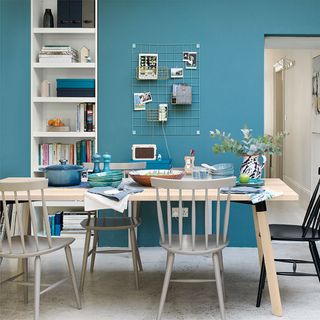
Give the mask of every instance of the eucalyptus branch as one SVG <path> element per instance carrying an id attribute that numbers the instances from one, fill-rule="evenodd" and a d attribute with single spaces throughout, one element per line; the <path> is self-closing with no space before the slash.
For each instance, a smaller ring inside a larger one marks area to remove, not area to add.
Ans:
<path id="1" fill-rule="evenodd" d="M 217 139 L 221 142 L 214 144 L 212 148 L 214 153 L 224 153 L 229 152 L 234 153 L 238 155 L 260 155 L 268 153 L 270 154 L 281 155 L 282 153 L 282 144 L 284 137 L 289 134 L 286 132 L 278 132 L 275 136 L 269 135 L 254 137 L 252 135 L 252 129 L 245 127 L 241 129 L 243 136 L 243 140 L 239 141 L 232 138 L 230 133 L 227 134 L 217 129 L 210 131 L 210 134 L 213 139 Z"/>

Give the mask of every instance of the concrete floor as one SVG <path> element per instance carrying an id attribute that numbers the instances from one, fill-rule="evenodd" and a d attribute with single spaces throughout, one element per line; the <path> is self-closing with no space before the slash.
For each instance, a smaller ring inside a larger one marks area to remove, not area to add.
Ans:
<path id="1" fill-rule="evenodd" d="M 67 282 L 50 292 L 43 295 L 41 299 L 41 319 L 79 319 L 129 320 L 133 319 L 146 320 L 155 319 L 158 307 L 165 266 L 165 252 L 160 248 L 141 248 L 141 253 L 144 269 L 141 275 L 142 289 L 135 291 L 131 259 L 127 254 L 115 255 L 98 255 L 94 274 L 87 273 L 84 293 L 82 296 L 83 310 L 76 310 L 71 284 Z M 266 289 L 262 305 L 259 309 L 255 307 L 255 303 L 259 272 L 256 248 L 226 248 L 224 252 L 225 266 L 225 280 L 227 293 L 226 310 L 227 319 L 279 319 L 271 315 L 270 302 Z M 189 320 L 193 319 L 202 320 L 220 319 L 215 284 L 211 283 L 199 284 L 185 284 L 175 283 L 170 286 L 168 297 L 163 316 L 163 320 Z M 320 286 L 318 280 L 312 277 L 295 278 L 289 277 L 281 277 L 279 281 L 283 304 L 284 314 L 283 320 L 319 320 Z M 0 319 L 12 320 L 29 319 L 33 317 L 32 289 L 30 289 L 30 301 L 29 305 L 24 305 L 21 287 L 9 283 L 0 287 Z M 182 256 L 176 258 L 175 267 L 173 277 L 213 277 L 213 268 L 209 257 L 201 257 L 194 259 Z M 66 275 L 66 266 L 63 251 L 59 253 L 50 255 L 42 259 L 42 282 L 47 283 L 53 282 Z M 296 222 L 301 221 L 304 209 L 298 203 L 292 204 L 280 204 L 269 206 L 270 212 L 278 212 L 276 218 L 274 213 L 270 215 L 270 222 Z M 293 257 L 309 259 L 310 255 L 306 245 L 279 244 L 275 243 L 274 248 L 276 257 Z M 1 265 L 0 278 L 4 279 L 15 270 L 16 262 L 5 260 Z M 80 275 L 82 252 L 78 242 L 73 248 L 73 252 L 77 274 Z M 313 266 L 307 266 L 299 270 L 303 269 L 314 272 Z M 286 266 L 278 265 L 278 270 L 283 270 Z M 34 267 L 30 262 L 30 272 Z"/>

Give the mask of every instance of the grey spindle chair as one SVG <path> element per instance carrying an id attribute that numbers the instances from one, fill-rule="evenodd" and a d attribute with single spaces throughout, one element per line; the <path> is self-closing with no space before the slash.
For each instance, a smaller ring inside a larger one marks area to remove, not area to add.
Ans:
<path id="1" fill-rule="evenodd" d="M 84 250 L 82 268 L 80 282 L 80 291 L 83 292 L 86 272 L 87 268 L 87 260 L 91 254 L 91 259 L 90 272 L 93 273 L 96 254 L 110 254 L 131 252 L 135 277 L 136 288 L 139 289 L 140 285 L 139 276 L 139 271 L 143 271 L 143 268 L 139 251 L 137 244 L 136 236 L 137 228 L 141 222 L 139 216 L 139 207 L 140 203 L 136 202 L 133 203 L 129 202 L 128 207 L 128 216 L 101 217 L 97 217 L 97 212 L 93 218 L 89 214 L 88 219 L 82 220 L 81 225 L 86 231 L 85 247 Z M 114 231 L 116 230 L 128 230 L 128 238 L 129 245 L 128 249 L 117 249 L 97 250 L 99 235 L 99 231 Z M 124 178 L 126 177 L 128 172 L 132 170 L 145 169 L 146 167 L 146 162 L 131 162 L 127 163 L 110 163 L 110 170 L 123 170 Z M 84 166 L 90 170 L 92 170 L 94 165 L 93 163 L 84 163 Z M 91 251 L 90 249 L 90 239 L 93 234 L 93 243 Z M 103 164 L 99 164 L 101 169 Z"/>
<path id="2" fill-rule="evenodd" d="M 225 320 L 224 301 L 223 266 L 222 257 L 222 251 L 228 244 L 227 236 L 229 220 L 230 206 L 230 188 L 235 185 L 235 177 L 229 178 L 202 180 L 172 180 L 156 178 L 151 178 L 152 186 L 156 188 L 157 202 L 157 209 L 160 234 L 160 244 L 167 252 L 167 263 L 157 320 L 160 320 L 166 298 L 169 282 L 207 282 L 216 281 L 221 318 Z M 212 255 L 215 274 L 215 280 L 211 279 L 188 279 L 170 280 L 175 256 L 176 254 L 187 255 Z M 183 213 L 182 205 L 183 193 L 188 193 L 192 200 L 191 215 L 191 234 L 187 234 L 184 229 Z M 209 215 L 212 214 L 209 210 L 210 206 L 209 190 L 216 193 L 217 200 L 216 215 L 216 229 L 214 234 L 209 229 Z M 196 201 L 200 200 L 205 202 L 204 219 L 204 234 L 200 235 L 196 233 L 197 222 L 200 217 L 199 212 L 196 212 Z M 172 229 L 171 202 L 178 200 L 179 211 L 178 220 L 178 234 L 173 234 Z M 167 201 L 167 231 L 165 228 L 161 205 L 161 201 Z M 220 209 L 221 201 L 226 201 L 226 204 L 223 227 L 221 224 Z M 224 187 L 228 188 L 229 192 L 222 199 L 220 189 Z M 165 193 L 161 192 L 160 189 L 166 189 Z"/>
<path id="3" fill-rule="evenodd" d="M 48 180 L 43 178 L 20 178 L 10 180 L 8 179 L 0 180 L 0 189 L 3 207 L 4 221 L 4 226 L 6 233 L 6 239 L 0 239 L 0 257 L 5 258 L 22 259 L 23 272 L 1 282 L 0 285 L 6 282 L 11 281 L 23 276 L 23 281 L 15 281 L 15 283 L 25 286 L 24 291 L 24 302 L 28 304 L 28 286 L 34 286 L 34 319 L 39 320 L 40 300 L 40 295 L 58 286 L 69 278 L 66 278 L 50 285 L 41 284 L 41 256 L 61 249 L 65 249 L 66 258 L 70 275 L 72 282 L 78 309 L 81 309 L 81 303 L 75 273 L 70 245 L 74 242 L 75 238 L 65 238 L 51 237 L 48 215 L 44 193 L 44 189 L 48 187 Z M 31 192 L 38 192 L 42 202 L 42 210 L 45 232 L 45 236 L 40 236 L 39 233 L 36 216 L 32 201 Z M 19 230 L 18 235 L 13 235 L 9 220 L 7 202 L 13 200 L 16 207 L 16 226 Z M 34 283 L 28 281 L 28 258 L 35 258 L 34 267 Z M 30 217 L 33 234 L 26 234 L 23 220 L 28 222 Z M 29 210 L 22 210 L 20 202 L 27 202 L 29 206 Z M 40 292 L 41 286 L 47 287 Z"/>

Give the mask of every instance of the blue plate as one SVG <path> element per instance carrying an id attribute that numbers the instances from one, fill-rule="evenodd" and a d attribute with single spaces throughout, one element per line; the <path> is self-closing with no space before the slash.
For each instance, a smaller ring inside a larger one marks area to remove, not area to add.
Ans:
<path id="1" fill-rule="evenodd" d="M 259 187 L 264 186 L 265 182 L 264 180 L 260 178 L 258 179 L 249 179 L 251 180 L 247 183 L 242 183 L 238 180 L 240 179 L 238 177 L 236 181 L 236 186 L 244 186 L 255 187 Z"/>

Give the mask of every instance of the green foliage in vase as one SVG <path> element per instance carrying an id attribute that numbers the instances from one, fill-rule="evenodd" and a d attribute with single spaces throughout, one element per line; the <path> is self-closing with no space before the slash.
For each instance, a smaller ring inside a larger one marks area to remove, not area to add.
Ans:
<path id="1" fill-rule="evenodd" d="M 241 156 L 246 155 L 260 155 L 268 153 L 270 154 L 281 155 L 282 153 L 282 143 L 283 139 L 288 133 L 284 132 L 280 132 L 274 136 L 270 135 L 267 135 L 255 137 L 252 136 L 252 129 L 250 129 L 245 127 L 241 130 L 243 134 L 243 140 L 236 140 L 232 138 L 230 133 L 221 132 L 220 130 L 216 129 L 210 132 L 211 137 L 215 139 L 219 139 L 220 143 L 214 144 L 212 148 L 214 153 L 223 153 L 230 152 Z"/>

